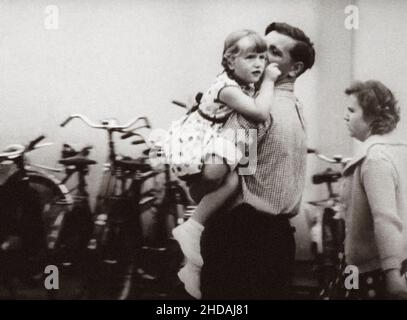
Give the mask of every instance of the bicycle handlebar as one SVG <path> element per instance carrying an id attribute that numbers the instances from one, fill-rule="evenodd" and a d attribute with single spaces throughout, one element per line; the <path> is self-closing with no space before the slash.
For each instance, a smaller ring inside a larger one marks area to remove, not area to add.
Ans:
<path id="1" fill-rule="evenodd" d="M 171 102 L 176 105 L 181 107 L 187 109 L 187 105 L 184 103 L 177 100 L 172 100 Z"/>
<path id="2" fill-rule="evenodd" d="M 146 117 L 142 117 L 134 118 L 127 123 L 123 125 L 119 125 L 114 122 L 116 121 L 110 120 L 103 120 L 101 124 L 97 124 L 93 122 L 87 117 L 83 115 L 79 114 L 75 114 L 71 115 L 64 121 L 60 124 L 61 127 L 65 127 L 72 119 L 77 118 L 81 119 L 82 121 L 90 127 L 98 129 L 113 130 L 118 131 L 129 128 L 137 122 L 141 120 L 144 120 L 146 124 L 146 127 L 150 127 L 150 123 Z"/>
<path id="3" fill-rule="evenodd" d="M 178 101 L 179 100 L 172 100 L 171 102 L 176 105 L 186 109 L 188 109 L 188 107 L 186 103 Z M 203 96 L 203 94 L 202 92 L 198 92 L 195 97 L 195 101 L 197 105 L 195 105 L 195 106 L 199 105 Z"/>
<path id="4" fill-rule="evenodd" d="M 136 133 L 131 131 L 129 132 L 128 132 L 121 137 L 121 139 L 126 139 L 130 137 L 136 136 L 140 138 L 139 140 L 136 140 L 131 143 L 134 144 L 143 144 L 143 143 L 148 145 L 148 143 L 145 137 L 139 133 Z"/>
<path id="5" fill-rule="evenodd" d="M 308 148 L 307 151 L 308 154 L 312 153 L 314 154 L 320 159 L 324 161 L 329 163 L 340 164 L 346 164 L 347 161 L 348 163 L 349 158 L 345 158 L 341 155 L 335 155 L 331 158 L 321 153 L 317 150 L 316 149 Z"/>
<path id="6" fill-rule="evenodd" d="M 74 115 L 70 115 L 65 121 L 60 124 L 61 127 L 65 127 L 72 119 L 77 118 L 81 119 L 84 123 L 91 127 L 96 128 L 105 128 L 105 126 L 103 125 L 96 124 L 94 123 L 85 116 L 78 114 L 72 114 Z"/>
<path id="7" fill-rule="evenodd" d="M 34 149 L 37 144 L 44 139 L 46 138 L 44 137 L 46 136 L 42 135 L 37 138 L 31 141 L 26 148 L 26 151 L 30 151 Z"/>
<path id="8" fill-rule="evenodd" d="M 141 117 L 144 119 L 145 123 L 145 127 L 149 129 L 153 128 L 152 127 L 150 122 L 148 118 L 146 117 Z"/>
<path id="9" fill-rule="evenodd" d="M 155 145 L 149 141 L 141 134 L 130 131 L 131 132 L 128 132 L 121 137 L 122 139 L 126 139 L 130 137 L 137 136 L 139 139 L 132 141 L 131 144 L 135 145 L 144 144 L 149 148 L 151 148 Z"/>
<path id="10" fill-rule="evenodd" d="M 134 131 L 139 130 L 143 128 L 151 129 L 152 128 L 148 119 L 149 118 L 143 117 L 145 121 L 146 124 L 143 126 L 137 127 L 130 130 L 124 133 L 121 137 L 122 140 L 126 139 L 130 137 L 136 136 L 142 139 L 143 142 L 134 143 L 134 142 L 131 144 L 139 144 L 144 143 L 148 144 L 146 138 L 141 134 L 137 132 Z"/>
<path id="11" fill-rule="evenodd" d="M 136 135 L 134 132 L 130 131 L 126 133 L 121 136 L 121 140 L 122 138 L 123 140 L 135 135 Z"/>
<path id="12" fill-rule="evenodd" d="M 18 144 L 14 144 L 10 145 L 1 153 L 0 154 L 0 158 L 11 158 L 9 159 L 15 158 L 19 156 L 25 152 L 29 152 L 37 148 L 50 145 L 50 143 L 47 143 L 40 145 L 37 144 L 44 139 L 45 139 L 45 135 L 42 135 L 31 141 L 25 146 Z"/>
<path id="13" fill-rule="evenodd" d="M 136 140 L 132 141 L 132 144 L 135 145 L 141 144 L 145 144 L 147 142 L 143 139 L 141 140 Z"/>

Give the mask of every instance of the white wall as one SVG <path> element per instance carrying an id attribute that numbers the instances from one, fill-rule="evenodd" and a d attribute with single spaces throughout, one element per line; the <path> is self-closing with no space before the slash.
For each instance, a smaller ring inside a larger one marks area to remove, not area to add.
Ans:
<path id="1" fill-rule="evenodd" d="M 303 94 L 304 90 L 309 90 L 311 84 L 312 100 L 306 101 L 306 114 L 308 126 L 308 145 L 327 155 L 343 154 L 347 156 L 351 154 L 352 143 L 346 131 L 343 119 L 344 109 L 346 102 L 346 97 L 343 92 L 351 80 L 352 68 L 352 33 L 344 27 L 345 13 L 345 7 L 351 3 L 350 1 L 321 1 L 314 5 L 316 14 L 314 18 L 303 16 L 307 19 L 316 19 L 314 22 L 317 28 L 317 33 L 310 38 L 315 42 L 316 58 L 315 65 L 308 75 L 312 75 L 316 78 L 299 78 L 297 86 L 297 94 Z M 325 185 L 315 185 L 311 183 L 313 174 L 323 171 L 329 166 L 314 156 L 309 154 L 307 169 L 307 182 L 303 197 L 303 211 L 293 220 L 296 228 L 297 252 L 297 259 L 309 259 L 309 231 L 306 218 L 306 210 L 319 210 L 322 214 L 322 209 L 317 209 L 305 203 L 310 200 L 324 199 L 329 196 Z M 331 165 L 332 170 L 342 170 L 339 166 Z M 334 185 L 334 191 L 339 191 Z"/>
<path id="2" fill-rule="evenodd" d="M 400 134 L 405 138 L 407 135 L 407 92 L 406 86 L 407 72 L 407 65 L 406 61 L 407 53 L 407 21 L 406 17 L 407 9 L 407 2 L 402 0 L 392 0 L 388 1 L 372 0 L 360 0 L 355 3 L 359 7 L 360 21 L 360 25 L 358 30 L 354 31 L 355 37 L 355 53 L 353 62 L 354 74 L 355 79 L 365 81 L 363 80 L 373 79 L 381 81 L 392 90 L 398 100 L 401 113 L 401 119 L 399 125 Z"/>

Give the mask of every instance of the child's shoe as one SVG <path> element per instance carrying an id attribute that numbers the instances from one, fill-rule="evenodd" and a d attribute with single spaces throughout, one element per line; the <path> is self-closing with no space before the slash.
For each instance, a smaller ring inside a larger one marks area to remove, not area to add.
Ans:
<path id="1" fill-rule="evenodd" d="M 183 268 L 182 267 L 178 273 L 179 280 L 180 279 L 184 284 L 185 290 L 192 296 L 197 299 L 201 299 L 202 295 L 201 296 L 200 285 L 200 276 L 201 268 L 198 266 L 187 260 L 187 261 Z"/>

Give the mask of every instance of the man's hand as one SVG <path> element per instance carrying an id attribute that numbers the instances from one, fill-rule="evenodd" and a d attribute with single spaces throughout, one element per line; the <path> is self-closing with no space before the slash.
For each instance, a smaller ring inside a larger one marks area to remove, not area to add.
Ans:
<path id="1" fill-rule="evenodd" d="M 390 299 L 394 299 L 407 300 L 407 282 L 405 277 L 400 274 L 400 270 L 398 269 L 390 269 L 392 270 L 388 270 L 385 272 L 386 278 L 386 282 L 387 292 Z"/>
<path id="2" fill-rule="evenodd" d="M 271 63 L 266 67 L 265 72 L 265 79 L 272 80 L 274 83 L 281 74 L 281 72 L 278 68 L 278 67 L 277 63 Z"/>

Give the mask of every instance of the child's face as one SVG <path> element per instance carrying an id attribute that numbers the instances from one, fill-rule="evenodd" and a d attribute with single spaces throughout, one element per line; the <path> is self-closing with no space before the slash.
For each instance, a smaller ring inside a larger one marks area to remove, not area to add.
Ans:
<path id="1" fill-rule="evenodd" d="M 262 53 L 258 53 L 253 50 L 244 50 L 250 47 L 250 39 L 246 38 L 239 39 L 238 45 L 241 49 L 241 51 L 236 57 L 231 60 L 229 65 L 230 69 L 234 71 L 235 76 L 244 82 L 248 84 L 255 83 L 259 81 L 262 75 L 266 65 L 266 52 Z"/>

